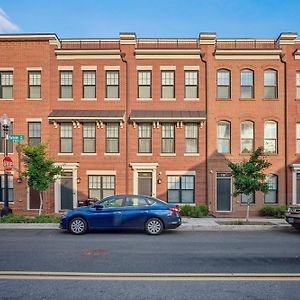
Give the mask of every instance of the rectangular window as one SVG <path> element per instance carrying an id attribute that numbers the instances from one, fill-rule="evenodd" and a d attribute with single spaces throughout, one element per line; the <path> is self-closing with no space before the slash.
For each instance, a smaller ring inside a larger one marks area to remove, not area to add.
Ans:
<path id="1" fill-rule="evenodd" d="M 96 98 L 96 71 L 83 71 L 83 98 L 92 99 Z"/>
<path id="2" fill-rule="evenodd" d="M 241 125 L 241 153 L 249 153 L 253 151 L 254 147 L 254 133 L 253 122 L 247 121 L 249 122 L 242 122 Z"/>
<path id="3" fill-rule="evenodd" d="M 41 142 L 41 122 L 28 122 L 28 144 L 31 145 L 39 145 Z"/>
<path id="4" fill-rule="evenodd" d="M 253 193 L 252 193 L 248 195 L 244 194 L 241 194 L 241 203 L 244 204 L 254 204 L 255 202 L 255 197 Z"/>
<path id="5" fill-rule="evenodd" d="M 226 70 L 219 70 L 217 73 L 217 98 L 220 99 L 228 99 L 231 97 L 230 92 L 231 92 L 230 81 L 230 71 Z"/>
<path id="6" fill-rule="evenodd" d="M 277 153 L 277 123 L 272 121 L 267 121 L 269 122 L 265 122 L 264 129 L 264 151 L 270 153 Z"/>
<path id="7" fill-rule="evenodd" d="M 187 99 L 191 98 L 195 98 L 194 99 L 199 97 L 198 94 L 198 71 L 185 71 L 185 96 L 183 96 Z"/>
<path id="8" fill-rule="evenodd" d="M 107 123 L 106 126 L 106 153 L 119 153 L 119 124 L 117 123 Z"/>
<path id="9" fill-rule="evenodd" d="M 162 153 L 175 153 L 175 127 L 173 123 L 162 123 Z"/>
<path id="10" fill-rule="evenodd" d="M 38 99 L 41 98 L 41 71 L 29 71 L 28 74 L 28 85 L 29 83 L 28 90 L 28 98 L 34 99 Z"/>
<path id="11" fill-rule="evenodd" d="M 72 71 L 60 71 L 60 98 L 69 98 L 69 99 L 73 97 L 72 88 L 73 75 Z"/>
<path id="12" fill-rule="evenodd" d="M 5 133 L 2 126 L 1 125 L 0 132 L 0 153 L 4 153 L 5 141 Z M 13 153 L 13 142 L 9 140 L 7 142 L 7 152 L 9 153 Z M 8 135 L 13 134 L 13 124 L 12 122 L 8 129 Z"/>
<path id="13" fill-rule="evenodd" d="M 278 202 L 278 196 L 277 198 L 278 192 L 278 177 L 275 175 L 271 175 L 267 180 L 268 185 L 269 189 L 268 193 L 266 194 L 265 195 L 264 202 L 268 204 L 273 204 Z"/>
<path id="14" fill-rule="evenodd" d="M 189 123 L 185 124 L 185 153 L 198 153 L 198 125 L 195 123 Z"/>
<path id="15" fill-rule="evenodd" d="M 88 185 L 89 189 L 88 192 L 88 196 L 89 198 L 93 198 L 102 199 L 115 194 L 115 176 L 107 176 L 89 175 L 88 178 Z"/>
<path id="16" fill-rule="evenodd" d="M 217 143 L 218 153 L 230 153 L 231 149 L 230 137 L 230 123 L 228 122 L 219 122 L 217 128 L 217 139 L 218 139 Z"/>
<path id="17" fill-rule="evenodd" d="M 8 200 L 9 202 L 13 202 L 14 201 L 13 196 L 13 175 L 8 175 Z M 6 175 L 2 174 L 0 176 L 0 202 L 4 202 L 5 198 L 5 176 Z"/>
<path id="18" fill-rule="evenodd" d="M 175 71 L 161 71 L 161 98 L 166 99 L 171 99 L 175 98 Z"/>
<path id="19" fill-rule="evenodd" d="M 300 99 L 300 71 L 296 72 L 296 98 L 299 99 Z"/>
<path id="20" fill-rule="evenodd" d="M 168 196 L 167 197 L 169 203 L 194 203 L 195 186 L 194 182 L 195 180 L 194 176 L 168 176 L 167 179 Z"/>
<path id="21" fill-rule="evenodd" d="M 83 152 L 86 153 L 95 153 L 96 151 L 96 128 L 95 123 L 83 123 Z"/>
<path id="22" fill-rule="evenodd" d="M 0 98 L 3 99 L 13 99 L 13 72 L 11 71 L 2 71 L 4 72 L 0 72 Z"/>
<path id="23" fill-rule="evenodd" d="M 138 98 L 143 98 L 148 99 L 152 97 L 151 90 L 151 86 L 152 72 L 150 71 L 138 71 Z"/>
<path id="24" fill-rule="evenodd" d="M 300 123 L 297 123 L 296 126 L 296 153 L 300 153 Z"/>
<path id="25" fill-rule="evenodd" d="M 253 71 L 249 70 L 242 70 L 240 74 L 241 86 L 240 95 L 241 99 L 252 99 L 254 96 L 254 88 Z"/>
<path id="26" fill-rule="evenodd" d="M 278 95 L 277 81 L 277 71 L 273 70 L 266 70 L 264 73 L 264 98 L 267 99 L 277 99 Z"/>
<path id="27" fill-rule="evenodd" d="M 141 153 L 152 153 L 152 125 L 149 123 L 140 123 L 138 129 L 138 152 Z"/>
<path id="28" fill-rule="evenodd" d="M 73 130 L 72 123 L 61 123 L 60 126 L 60 152 L 63 153 L 72 153 L 73 149 L 72 148 L 72 134 Z"/>
<path id="29" fill-rule="evenodd" d="M 114 99 L 115 98 L 119 98 L 119 71 L 106 71 L 106 98 L 110 98 Z"/>

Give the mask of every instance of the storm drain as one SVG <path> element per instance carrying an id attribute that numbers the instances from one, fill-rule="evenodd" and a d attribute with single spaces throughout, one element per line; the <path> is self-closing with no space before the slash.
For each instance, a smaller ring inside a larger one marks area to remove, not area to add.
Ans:
<path id="1" fill-rule="evenodd" d="M 87 250 L 82 252 L 82 256 L 89 256 L 93 257 L 98 256 L 104 256 L 107 252 L 107 250 L 103 249 L 93 249 L 91 250 Z"/>

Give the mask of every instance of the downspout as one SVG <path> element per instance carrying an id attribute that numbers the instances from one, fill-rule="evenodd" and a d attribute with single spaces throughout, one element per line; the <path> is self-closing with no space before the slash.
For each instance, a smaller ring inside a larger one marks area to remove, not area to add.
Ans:
<path id="1" fill-rule="evenodd" d="M 129 190 L 129 160 L 128 156 L 129 152 L 129 142 L 128 123 L 129 116 L 128 111 L 128 61 L 125 59 L 126 53 L 122 52 L 121 51 L 120 55 L 122 62 L 124 62 L 126 65 L 126 81 L 125 108 L 125 124 L 126 134 L 126 138 L 125 145 L 126 143 L 125 152 L 125 166 L 126 164 L 125 170 L 126 190 L 126 194 L 128 194 Z"/>
<path id="2" fill-rule="evenodd" d="M 284 54 L 281 54 L 280 57 L 281 62 L 284 64 L 284 104 L 285 108 L 284 112 L 285 124 L 285 204 L 288 205 L 288 165 L 287 167 L 288 159 L 288 113 L 288 107 L 287 88 L 287 65 L 286 61 L 283 60 Z"/>
<path id="3" fill-rule="evenodd" d="M 205 179 L 206 183 L 205 187 L 206 201 L 206 205 L 208 205 L 208 124 L 207 120 L 208 110 L 208 75 L 207 60 L 204 60 L 204 58 L 205 54 L 201 53 L 200 54 L 201 61 L 205 64 L 205 103 L 206 117 L 205 136 Z"/>

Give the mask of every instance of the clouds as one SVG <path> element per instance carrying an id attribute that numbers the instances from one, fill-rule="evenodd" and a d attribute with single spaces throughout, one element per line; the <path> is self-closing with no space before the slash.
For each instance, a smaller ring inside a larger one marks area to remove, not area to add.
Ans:
<path id="1" fill-rule="evenodd" d="M 0 34 L 5 33 L 15 33 L 20 32 L 20 28 L 15 24 L 9 20 L 9 18 L 6 14 L 2 8 L 0 8 Z"/>

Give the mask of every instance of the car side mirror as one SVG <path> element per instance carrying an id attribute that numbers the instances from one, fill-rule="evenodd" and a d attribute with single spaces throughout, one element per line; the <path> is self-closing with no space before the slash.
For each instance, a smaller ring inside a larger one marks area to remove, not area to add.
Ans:
<path id="1" fill-rule="evenodd" d="M 100 210 L 103 209 L 103 205 L 97 204 L 95 206 L 96 210 Z"/>

